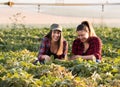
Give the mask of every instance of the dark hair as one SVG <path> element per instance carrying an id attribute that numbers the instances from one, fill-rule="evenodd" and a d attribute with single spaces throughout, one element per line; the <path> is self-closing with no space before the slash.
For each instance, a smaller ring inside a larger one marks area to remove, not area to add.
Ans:
<path id="1" fill-rule="evenodd" d="M 84 22 L 81 22 L 80 26 L 79 24 L 76 31 L 82 30 L 86 30 L 84 31 L 89 32 L 89 36 L 97 36 L 95 32 L 91 23 L 87 21 L 82 21 Z"/>
<path id="2" fill-rule="evenodd" d="M 80 24 L 83 24 L 87 26 L 90 31 L 90 25 L 88 21 L 84 21 Z"/>
<path id="3" fill-rule="evenodd" d="M 45 37 L 49 38 L 51 41 L 52 37 L 51 39 L 52 31 L 51 29 L 49 33 L 48 31 L 48 33 Z"/>
<path id="4" fill-rule="evenodd" d="M 82 24 L 80 24 L 79 26 L 78 24 L 76 31 L 80 31 L 83 30 L 87 32 L 89 32 L 88 27 L 86 25 Z"/>

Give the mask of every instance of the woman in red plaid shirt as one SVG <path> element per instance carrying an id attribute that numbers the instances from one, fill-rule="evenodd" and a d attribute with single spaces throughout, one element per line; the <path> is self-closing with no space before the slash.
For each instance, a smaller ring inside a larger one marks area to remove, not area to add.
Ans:
<path id="1" fill-rule="evenodd" d="M 88 21 L 84 21 L 79 25 L 78 26 L 76 32 L 77 32 L 78 38 L 74 40 L 72 47 L 72 53 L 73 55 L 70 59 L 70 60 L 78 58 L 81 58 L 87 60 L 96 60 L 96 62 L 99 62 L 101 59 L 101 57 L 102 43 L 99 37 L 97 36 L 96 35 L 93 28 L 92 27 Z"/>
<path id="2" fill-rule="evenodd" d="M 62 27 L 58 24 L 52 24 L 50 28 L 50 32 L 42 39 L 41 44 L 39 50 L 38 59 L 40 62 L 44 62 L 44 60 L 49 61 L 50 60 L 50 56 L 53 55 L 54 57 L 55 58 L 62 59 L 66 57 L 68 50 L 68 45 L 67 41 L 63 38 L 62 33 Z"/>

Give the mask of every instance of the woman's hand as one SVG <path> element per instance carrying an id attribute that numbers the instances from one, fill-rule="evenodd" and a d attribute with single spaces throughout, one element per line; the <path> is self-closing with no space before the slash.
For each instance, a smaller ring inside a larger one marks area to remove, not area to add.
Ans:
<path id="1" fill-rule="evenodd" d="M 50 57 L 47 55 L 43 55 L 42 58 L 43 59 L 46 61 L 50 61 Z"/>
<path id="2" fill-rule="evenodd" d="M 72 60 L 79 58 L 83 58 L 79 55 L 74 55 L 71 57 L 67 59 Z"/>

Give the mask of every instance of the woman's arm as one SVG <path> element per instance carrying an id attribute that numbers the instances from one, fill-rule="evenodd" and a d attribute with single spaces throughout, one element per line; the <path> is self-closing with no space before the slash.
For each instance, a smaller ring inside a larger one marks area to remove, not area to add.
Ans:
<path id="1" fill-rule="evenodd" d="M 45 59 L 50 57 L 47 55 L 46 56 L 46 52 L 47 48 L 46 50 L 48 42 L 46 38 L 43 38 L 40 45 L 39 49 L 38 60 L 41 61 L 39 60 L 44 60 Z"/>
<path id="2" fill-rule="evenodd" d="M 82 59 L 89 60 L 93 60 L 95 57 L 95 59 L 97 58 L 93 55 L 88 55 L 86 56 L 81 56 Z"/>
<path id="3" fill-rule="evenodd" d="M 82 58 L 81 57 L 80 55 L 73 55 L 73 56 L 69 58 L 69 60 L 73 60 L 78 58 Z"/>
<path id="4" fill-rule="evenodd" d="M 100 38 L 98 37 L 94 37 L 93 52 L 93 54 L 96 58 L 97 59 L 101 60 L 101 56 L 102 48 L 102 42 Z"/>
<path id="5" fill-rule="evenodd" d="M 69 59 L 69 60 L 73 60 L 79 58 L 81 58 L 87 60 L 92 60 L 96 57 L 93 55 L 82 56 L 80 55 L 74 55 L 70 58 Z"/>

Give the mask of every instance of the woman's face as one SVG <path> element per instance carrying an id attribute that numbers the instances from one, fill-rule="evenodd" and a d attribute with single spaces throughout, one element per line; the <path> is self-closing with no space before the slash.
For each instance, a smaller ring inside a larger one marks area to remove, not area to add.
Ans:
<path id="1" fill-rule="evenodd" d="M 52 40 L 56 42 L 57 41 L 60 39 L 61 33 L 59 30 L 53 30 L 52 33 Z"/>
<path id="2" fill-rule="evenodd" d="M 89 37 L 89 33 L 84 30 L 79 30 L 81 31 L 77 31 L 78 37 L 81 41 L 82 42 L 86 42 Z"/>

